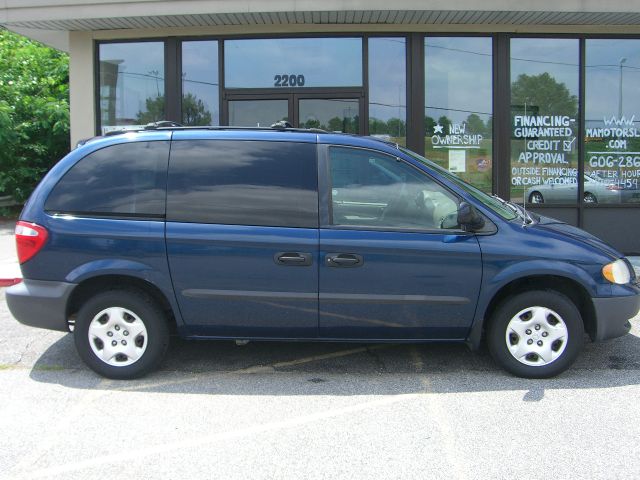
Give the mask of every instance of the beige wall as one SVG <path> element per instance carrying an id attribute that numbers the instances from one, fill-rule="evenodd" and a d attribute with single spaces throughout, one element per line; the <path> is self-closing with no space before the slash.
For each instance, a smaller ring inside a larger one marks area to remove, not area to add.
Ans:
<path id="1" fill-rule="evenodd" d="M 80 139 L 95 136 L 94 64 L 92 35 L 88 32 L 69 32 L 70 73 L 69 77 L 70 89 L 70 111 L 71 142 L 72 148 Z"/>

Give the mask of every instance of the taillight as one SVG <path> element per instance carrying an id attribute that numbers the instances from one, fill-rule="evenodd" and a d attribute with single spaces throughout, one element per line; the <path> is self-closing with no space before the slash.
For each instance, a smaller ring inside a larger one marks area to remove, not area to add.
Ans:
<path id="1" fill-rule="evenodd" d="M 612 184 L 608 185 L 606 187 L 607 190 L 616 191 L 623 190 L 623 187 L 618 185 Z"/>
<path id="2" fill-rule="evenodd" d="M 48 238 L 48 234 L 46 229 L 34 223 L 19 221 L 16 225 L 15 234 L 18 257 L 20 264 L 25 263 L 39 252 L 45 244 Z"/>

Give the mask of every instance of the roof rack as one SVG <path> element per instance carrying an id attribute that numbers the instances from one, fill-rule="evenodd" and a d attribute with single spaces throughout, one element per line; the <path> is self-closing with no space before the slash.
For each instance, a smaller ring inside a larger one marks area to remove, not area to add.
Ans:
<path id="1" fill-rule="evenodd" d="M 295 128 L 289 123 L 285 121 L 277 122 L 268 127 L 255 127 L 233 126 L 184 126 L 178 123 L 171 121 L 160 121 L 150 123 L 142 127 L 133 128 L 129 129 L 115 130 L 105 133 L 104 136 L 108 136 L 132 132 L 151 131 L 182 130 L 231 130 L 254 131 L 281 131 L 322 134 L 331 133 L 325 130 L 317 128 Z"/>

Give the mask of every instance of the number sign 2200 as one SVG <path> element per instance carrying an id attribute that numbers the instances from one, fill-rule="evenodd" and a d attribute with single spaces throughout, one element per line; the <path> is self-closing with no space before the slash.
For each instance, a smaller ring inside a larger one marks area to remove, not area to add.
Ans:
<path id="1" fill-rule="evenodd" d="M 278 74 L 274 76 L 274 87 L 301 87 L 305 85 L 305 76 L 301 74 Z"/>

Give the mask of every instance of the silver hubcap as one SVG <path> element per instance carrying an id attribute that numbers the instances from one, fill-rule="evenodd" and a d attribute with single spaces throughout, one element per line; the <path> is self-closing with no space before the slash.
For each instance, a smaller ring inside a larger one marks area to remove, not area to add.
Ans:
<path id="1" fill-rule="evenodd" d="M 559 314 L 549 308 L 538 306 L 533 306 L 520 311 L 514 315 L 507 326 L 505 340 L 510 353 L 521 363 L 531 366 L 543 366 L 551 363 L 561 356 L 566 347 L 568 338 L 568 331 L 565 323 Z"/>
<path id="2" fill-rule="evenodd" d="M 133 364 L 141 358 L 147 348 L 147 331 L 143 321 L 133 312 L 127 309 L 118 307 L 110 307 L 99 312 L 91 321 L 88 331 L 88 340 L 94 354 L 105 363 L 112 366 L 121 367 Z"/>

